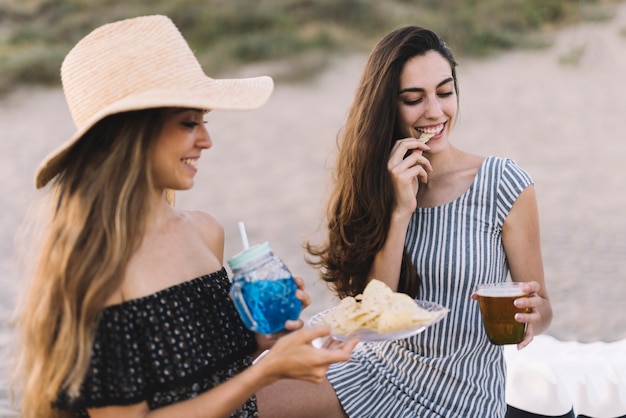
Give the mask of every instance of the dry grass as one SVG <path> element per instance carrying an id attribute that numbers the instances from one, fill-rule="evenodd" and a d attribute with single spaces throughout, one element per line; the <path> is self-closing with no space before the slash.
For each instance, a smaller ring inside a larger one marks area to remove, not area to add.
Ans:
<path id="1" fill-rule="evenodd" d="M 0 0 L 0 92 L 25 83 L 57 85 L 60 63 L 71 46 L 92 29 L 106 22 L 139 15 L 159 13 L 169 15 L 180 28 L 197 54 L 204 68 L 211 74 L 223 73 L 243 64 L 258 63 L 272 63 L 273 75 L 283 80 L 301 80 L 322 70 L 330 53 L 366 52 L 382 34 L 397 26 L 405 24 L 419 24 L 430 27 L 441 34 L 457 55 L 486 56 L 503 49 L 544 47 L 550 43 L 550 33 L 553 28 L 582 21 L 607 19 L 611 17 L 611 7 L 617 0 L 581 0 L 577 2 L 556 0 L 423 0 L 418 3 L 408 0 L 238 0 Z"/>

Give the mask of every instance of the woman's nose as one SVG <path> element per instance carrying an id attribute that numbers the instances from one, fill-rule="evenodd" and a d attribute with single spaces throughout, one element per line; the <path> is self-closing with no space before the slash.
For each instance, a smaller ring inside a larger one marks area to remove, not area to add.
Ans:
<path id="1" fill-rule="evenodd" d="M 209 133 L 206 127 L 203 128 L 196 141 L 196 146 L 203 149 L 209 149 L 212 145 L 212 141 Z"/>
<path id="2" fill-rule="evenodd" d="M 437 118 L 441 116 L 443 114 L 442 107 L 437 98 L 430 98 L 427 102 L 427 108 L 426 106 L 425 116 L 429 118 Z"/>

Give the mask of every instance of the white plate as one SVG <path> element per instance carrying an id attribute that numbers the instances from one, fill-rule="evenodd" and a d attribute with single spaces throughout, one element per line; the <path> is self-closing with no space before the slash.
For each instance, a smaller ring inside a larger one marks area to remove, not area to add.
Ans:
<path id="1" fill-rule="evenodd" d="M 437 313 L 431 321 L 419 325 L 415 327 L 397 331 L 385 333 L 380 333 L 370 328 L 360 328 L 350 335 L 346 335 L 331 333 L 332 337 L 341 341 L 346 341 L 356 336 L 362 342 L 387 341 L 402 339 L 419 334 L 429 327 L 437 323 L 443 319 L 450 310 L 441 305 L 433 302 L 416 300 L 416 304 L 423 309 Z M 315 315 L 308 321 L 308 325 L 313 326 L 325 323 L 323 319 L 328 313 L 333 311 L 337 308 L 331 308 L 320 312 Z"/>

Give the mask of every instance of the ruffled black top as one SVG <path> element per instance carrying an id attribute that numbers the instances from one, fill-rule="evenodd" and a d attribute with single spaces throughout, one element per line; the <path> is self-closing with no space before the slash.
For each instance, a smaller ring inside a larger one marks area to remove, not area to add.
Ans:
<path id="1" fill-rule="evenodd" d="M 253 334 L 242 323 L 229 296 L 230 284 L 226 271 L 223 267 L 218 271 L 163 290 L 145 297 L 110 306 L 104 309 L 96 332 L 89 369 L 81 387 L 79 399 L 70 400 L 66 393 L 61 393 L 53 406 L 76 412 L 78 417 L 87 417 L 86 408 L 133 404 L 146 401 L 152 410 L 189 399 L 216 386 L 232 377 L 252 363 L 251 355 L 257 347 Z M 257 417 L 256 400 L 253 396 L 232 417 Z"/>

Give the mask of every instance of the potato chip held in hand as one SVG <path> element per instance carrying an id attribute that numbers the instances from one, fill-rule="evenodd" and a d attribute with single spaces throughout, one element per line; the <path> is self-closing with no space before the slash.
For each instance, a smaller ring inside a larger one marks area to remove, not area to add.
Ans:
<path id="1" fill-rule="evenodd" d="M 427 143 L 432 137 L 436 135 L 435 133 L 427 132 L 422 132 L 419 137 L 418 139 L 422 140 L 425 143 Z"/>

